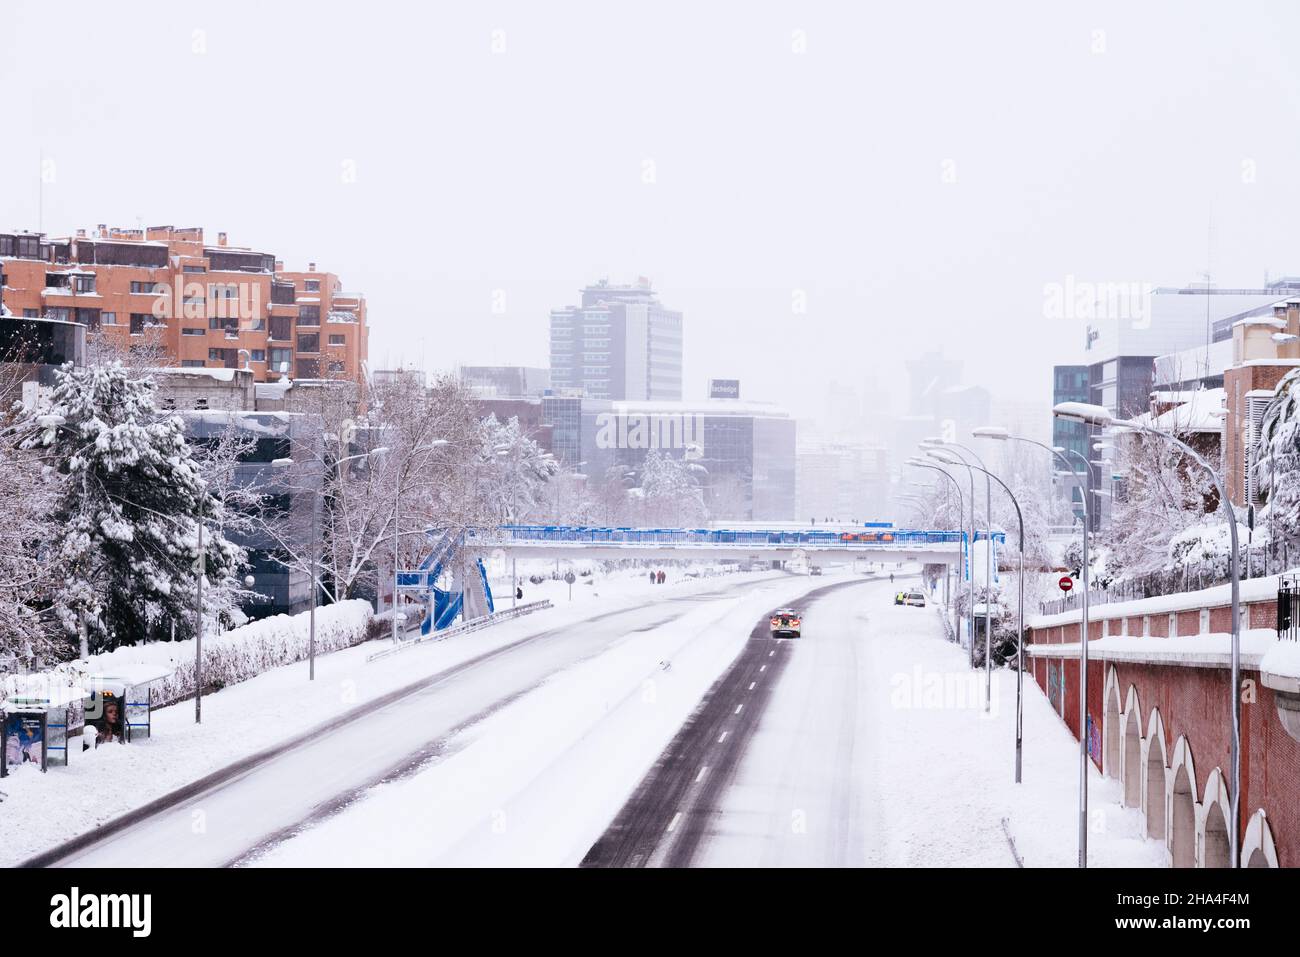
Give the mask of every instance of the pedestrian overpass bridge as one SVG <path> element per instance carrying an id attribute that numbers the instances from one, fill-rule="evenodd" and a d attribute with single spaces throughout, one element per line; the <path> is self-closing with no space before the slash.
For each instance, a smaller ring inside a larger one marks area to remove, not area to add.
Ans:
<path id="1" fill-rule="evenodd" d="M 860 558 L 890 562 L 929 562 L 937 564 L 960 564 L 966 554 L 968 535 L 962 531 L 909 530 L 865 527 L 852 530 L 808 528 L 660 529 L 525 525 L 507 525 L 489 530 L 470 530 L 465 533 L 465 547 L 488 553 L 503 553 L 510 558 L 551 558 L 574 557 L 602 559 L 630 558 L 724 560 L 740 560 L 749 556 L 776 561 L 801 556 Z M 1004 534 L 994 532 L 995 547 L 1004 544 Z"/>
<path id="2" fill-rule="evenodd" d="M 792 526 L 694 529 L 521 525 L 505 525 L 492 529 L 428 529 L 430 547 L 417 567 L 397 570 L 393 581 L 397 592 L 419 598 L 427 607 L 420 630 L 425 634 L 448 627 L 458 616 L 470 620 L 492 613 L 494 604 L 484 558 L 541 558 L 723 560 L 783 560 L 812 557 L 871 560 L 890 563 L 919 562 L 957 566 L 967 575 L 968 535 L 962 531 L 906 530 L 875 526 L 824 528 Z M 994 551 L 1005 544 L 1005 534 L 993 533 Z"/>

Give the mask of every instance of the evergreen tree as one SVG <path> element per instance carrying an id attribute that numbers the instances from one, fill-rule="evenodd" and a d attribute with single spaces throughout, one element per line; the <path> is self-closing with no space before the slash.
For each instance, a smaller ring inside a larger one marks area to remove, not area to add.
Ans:
<path id="1" fill-rule="evenodd" d="M 50 465 L 67 478 L 53 514 L 59 529 L 54 544 L 65 574 L 55 589 L 55 602 L 63 627 L 73 640 L 83 626 L 91 653 L 152 638 L 193 636 L 197 573 L 203 569 L 205 595 L 204 612 L 209 621 L 227 609 L 216 607 L 233 592 L 225 586 L 244 564 L 244 552 L 219 534 L 222 504 L 209 493 L 185 439 L 181 417 L 161 411 L 154 405 L 152 380 L 134 377 L 120 362 L 91 368 L 65 367 L 57 372 L 51 408 L 31 416 L 34 433 L 25 444 L 43 451 Z M 203 522 L 200 557 L 200 514 Z"/>

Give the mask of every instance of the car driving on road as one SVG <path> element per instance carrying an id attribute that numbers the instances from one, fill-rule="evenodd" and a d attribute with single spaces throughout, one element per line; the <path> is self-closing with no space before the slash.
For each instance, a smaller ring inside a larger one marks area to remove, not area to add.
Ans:
<path id="1" fill-rule="evenodd" d="M 799 613 L 793 609 L 786 608 L 776 611 L 772 616 L 770 622 L 770 632 L 772 638 L 796 638 L 801 636 L 801 618 Z"/>
<path id="2" fill-rule="evenodd" d="M 925 607 L 926 602 L 924 593 L 917 591 L 913 591 L 904 594 L 902 603 L 908 606 Z"/>

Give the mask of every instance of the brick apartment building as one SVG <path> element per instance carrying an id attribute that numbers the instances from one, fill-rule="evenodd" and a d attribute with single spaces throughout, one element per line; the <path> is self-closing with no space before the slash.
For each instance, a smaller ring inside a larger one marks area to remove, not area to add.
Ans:
<path id="1" fill-rule="evenodd" d="M 89 236 L 84 229 L 71 238 L 57 239 L 34 233 L 0 233 L 0 300 L 6 315 L 77 323 L 139 349 L 157 343 L 171 365 L 195 368 L 250 369 L 258 382 L 277 379 L 282 373 L 296 379 L 343 378 L 359 381 L 367 357 L 368 335 L 365 297 L 345 292 L 337 274 L 317 271 L 314 262 L 303 272 L 290 272 L 271 254 L 228 245 L 226 233 L 218 233 L 216 245 L 206 245 L 202 228 L 151 227 L 146 229 L 117 229 L 101 225 Z"/>

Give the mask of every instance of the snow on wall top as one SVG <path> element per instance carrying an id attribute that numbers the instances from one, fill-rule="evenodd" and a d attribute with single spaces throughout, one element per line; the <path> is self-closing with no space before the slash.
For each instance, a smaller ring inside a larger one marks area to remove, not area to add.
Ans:
<path id="1" fill-rule="evenodd" d="M 1231 585 L 1226 583 L 1205 589 L 1129 601 L 1090 605 L 1089 614 L 1090 622 L 1223 606 L 1231 603 Z M 1240 582 L 1240 596 L 1243 603 L 1266 601 L 1276 599 L 1280 576 L 1274 575 Z M 1039 629 L 1079 623 L 1081 616 L 1081 606 L 1056 614 L 1027 616 L 1026 628 Z"/>

